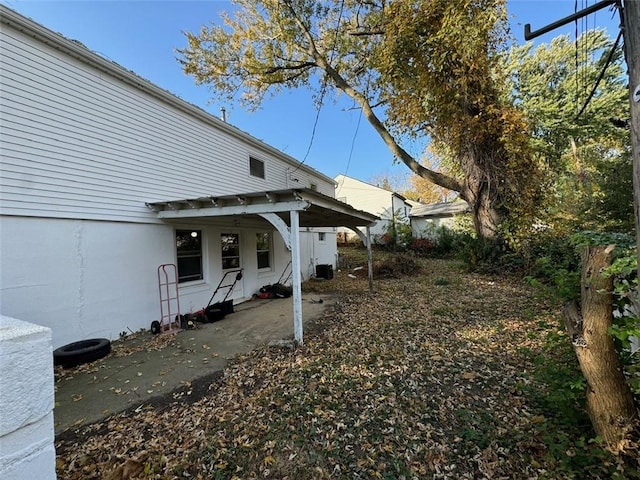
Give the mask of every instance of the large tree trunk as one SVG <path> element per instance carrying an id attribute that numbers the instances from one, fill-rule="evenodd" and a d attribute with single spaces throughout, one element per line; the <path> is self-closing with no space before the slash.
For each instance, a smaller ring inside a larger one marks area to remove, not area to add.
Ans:
<path id="1" fill-rule="evenodd" d="M 586 247 L 582 253 L 581 299 L 582 307 L 582 314 L 574 301 L 565 305 L 564 314 L 565 322 L 573 343 L 582 372 L 587 382 L 587 409 L 596 434 L 603 439 L 605 445 L 610 451 L 617 452 L 624 450 L 627 445 L 629 435 L 636 423 L 637 413 L 631 392 L 627 384 L 611 337 L 608 330 L 612 323 L 612 295 L 613 281 L 611 277 L 604 277 L 600 274 L 604 268 L 610 266 L 615 246 L 605 247 Z"/>
<path id="2" fill-rule="evenodd" d="M 468 202 L 472 209 L 475 231 L 480 238 L 491 243 L 499 240 L 499 229 L 503 216 L 495 207 L 498 196 L 498 184 L 499 178 L 492 176 L 490 170 L 492 163 L 491 159 L 482 154 L 483 148 L 472 142 L 460 160 L 465 179 L 462 183 L 454 177 L 427 168 L 422 165 L 397 143 L 395 139 L 375 113 L 366 96 L 355 90 L 325 59 L 318 56 L 317 60 L 334 82 L 337 88 L 355 100 L 361 107 L 366 118 L 383 140 L 393 154 L 406 165 L 415 174 L 443 188 L 459 193 L 461 197 Z M 489 152 L 493 152 L 493 148 L 485 148 Z"/>
<path id="3" fill-rule="evenodd" d="M 499 194 L 497 182 L 487 170 L 492 161 L 473 151 L 469 151 L 461 163 L 465 176 L 464 189 L 460 193 L 462 198 L 468 202 L 472 210 L 474 227 L 478 237 L 488 242 L 498 241 L 500 236 L 499 228 L 503 218 L 496 207 L 499 199 Z"/>
<path id="4" fill-rule="evenodd" d="M 495 197 L 488 187 L 480 186 L 477 193 L 473 198 L 471 206 L 472 207 L 473 219 L 475 230 L 479 237 L 487 241 L 493 242 L 499 239 L 499 228 L 501 221 L 500 215 L 494 205 Z"/>

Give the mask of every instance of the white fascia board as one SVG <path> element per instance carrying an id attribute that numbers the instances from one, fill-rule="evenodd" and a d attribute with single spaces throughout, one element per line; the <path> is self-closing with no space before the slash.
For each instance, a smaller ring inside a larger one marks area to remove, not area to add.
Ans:
<path id="1" fill-rule="evenodd" d="M 317 206 L 343 214 L 358 218 L 364 221 L 373 222 L 377 221 L 379 217 L 368 212 L 357 210 L 349 205 L 333 199 L 326 200 L 318 196 L 313 196 L 310 200 L 314 206 Z"/>
<path id="2" fill-rule="evenodd" d="M 255 215 L 259 214 L 305 210 L 310 206 L 310 203 L 303 201 L 291 201 L 287 202 L 280 202 L 272 204 L 267 203 L 251 205 L 240 205 L 216 207 L 198 208 L 191 208 L 171 210 L 164 210 L 157 213 L 159 219 L 175 219 L 205 217 L 213 217 L 239 215 Z"/>

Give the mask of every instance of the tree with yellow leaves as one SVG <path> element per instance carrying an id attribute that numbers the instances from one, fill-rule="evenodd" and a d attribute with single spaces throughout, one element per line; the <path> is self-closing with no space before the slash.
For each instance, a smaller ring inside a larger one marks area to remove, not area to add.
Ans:
<path id="1" fill-rule="evenodd" d="M 365 117 L 395 156 L 417 175 L 438 186 L 456 192 L 472 206 L 475 229 L 479 237 L 491 241 L 499 240 L 506 220 L 532 210 L 537 198 L 538 170 L 531 152 L 527 126 L 518 110 L 508 103 L 502 90 L 504 82 L 497 71 L 498 55 L 504 43 L 506 28 L 505 0 L 235 0 L 236 10 L 223 15 L 225 24 L 204 27 L 197 33 L 187 33 L 188 46 L 179 52 L 184 71 L 194 76 L 197 83 L 211 85 L 213 94 L 222 99 L 232 99 L 241 91 L 241 101 L 250 108 L 257 108 L 268 94 L 276 94 L 283 89 L 304 86 L 315 90 L 319 99 L 330 93 L 344 93 L 356 102 Z M 402 139 L 426 136 L 452 159 L 454 174 L 425 167 L 402 147 Z"/>

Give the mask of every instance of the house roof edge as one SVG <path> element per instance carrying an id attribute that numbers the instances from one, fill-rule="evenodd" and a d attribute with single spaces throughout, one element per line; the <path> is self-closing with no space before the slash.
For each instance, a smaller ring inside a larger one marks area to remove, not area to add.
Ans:
<path id="1" fill-rule="evenodd" d="M 52 30 L 0 3 L 0 23 L 12 27 L 101 71 L 157 98 L 227 133 L 250 143 L 257 148 L 266 150 L 298 169 L 302 169 L 308 173 L 321 177 L 329 183 L 333 183 L 334 179 L 311 167 L 244 131 L 220 119 L 201 108 L 183 99 L 120 65 L 116 62 L 105 58 L 90 49 L 79 42 L 67 38 L 63 35 Z"/>

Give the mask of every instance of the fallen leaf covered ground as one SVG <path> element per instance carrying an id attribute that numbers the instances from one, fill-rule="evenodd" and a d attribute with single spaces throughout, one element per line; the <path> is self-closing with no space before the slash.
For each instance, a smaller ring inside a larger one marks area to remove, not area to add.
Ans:
<path id="1" fill-rule="evenodd" d="M 201 479 L 479 479 L 628 478 L 623 462 L 602 452 L 582 437 L 591 435 L 588 425 L 566 426 L 535 399 L 545 396 L 549 386 L 535 379 L 541 358 L 557 362 L 556 353 L 546 347 L 549 335 L 561 336 L 558 308 L 516 278 L 467 273 L 452 261 L 421 260 L 422 270 L 414 275 L 375 280 L 375 294 L 368 293 L 366 278 L 339 272 L 332 281 L 313 282 L 312 288 L 335 292 L 337 304 L 305 332 L 305 346 L 294 349 L 264 346 L 237 358 L 197 401 L 170 402 L 111 417 L 56 442 L 58 479 L 196 478 Z"/>

